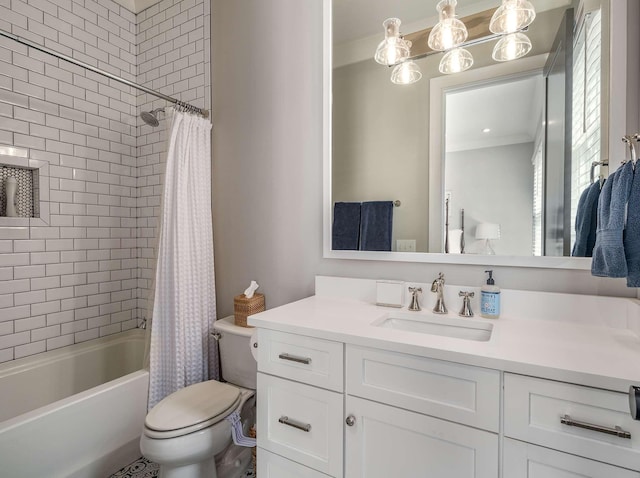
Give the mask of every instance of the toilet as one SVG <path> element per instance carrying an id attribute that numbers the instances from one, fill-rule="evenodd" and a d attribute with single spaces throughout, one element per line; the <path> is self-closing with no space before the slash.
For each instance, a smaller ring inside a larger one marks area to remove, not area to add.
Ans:
<path id="1" fill-rule="evenodd" d="M 213 380 L 190 385 L 166 397 L 152 408 L 147 414 L 140 442 L 141 453 L 148 459 L 160 465 L 160 478 L 239 478 L 251 460 L 251 449 L 232 444 L 231 425 L 225 418 L 236 410 L 240 412 L 245 434 L 255 421 L 255 393 L 257 374 L 257 363 L 253 353 L 255 340 L 251 337 L 255 329 L 236 326 L 232 316 L 214 322 L 215 335 L 219 341 L 222 376 L 226 383 Z"/>

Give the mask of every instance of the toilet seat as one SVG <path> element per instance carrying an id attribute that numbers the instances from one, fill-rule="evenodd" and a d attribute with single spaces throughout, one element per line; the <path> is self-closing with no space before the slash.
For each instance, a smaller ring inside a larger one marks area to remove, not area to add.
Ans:
<path id="1" fill-rule="evenodd" d="M 144 434 L 151 438 L 163 439 L 181 436 L 209 427 L 221 421 L 238 407 L 241 400 L 241 390 L 232 385 L 211 380 L 186 387 L 166 397 L 150 410 L 145 420 Z"/>

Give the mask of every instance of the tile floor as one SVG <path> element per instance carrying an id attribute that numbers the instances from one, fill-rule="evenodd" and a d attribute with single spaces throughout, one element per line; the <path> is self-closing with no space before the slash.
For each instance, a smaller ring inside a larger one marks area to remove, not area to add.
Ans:
<path id="1" fill-rule="evenodd" d="M 109 477 L 110 478 L 157 478 L 159 474 L 159 465 L 150 461 L 143 457 L 140 458 Z M 247 478 L 255 478 L 255 475 L 252 469 L 246 471 L 244 477 Z"/>

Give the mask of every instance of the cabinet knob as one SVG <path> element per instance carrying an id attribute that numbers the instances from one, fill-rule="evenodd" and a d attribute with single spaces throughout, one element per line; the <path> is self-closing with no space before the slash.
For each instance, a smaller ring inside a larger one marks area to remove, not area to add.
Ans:
<path id="1" fill-rule="evenodd" d="M 349 415 L 346 419 L 345 421 L 348 426 L 354 426 L 354 425 L 356 421 L 355 417 L 353 415 Z"/>

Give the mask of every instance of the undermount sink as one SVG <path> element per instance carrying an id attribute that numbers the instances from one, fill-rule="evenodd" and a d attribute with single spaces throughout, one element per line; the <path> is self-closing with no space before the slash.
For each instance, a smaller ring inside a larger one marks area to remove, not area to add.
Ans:
<path id="1" fill-rule="evenodd" d="M 414 313 L 394 313 L 384 316 L 371 324 L 375 326 L 418 333 L 478 341 L 488 341 L 491 337 L 493 328 L 493 324 L 485 322 L 481 322 L 468 319 L 429 315 Z"/>

